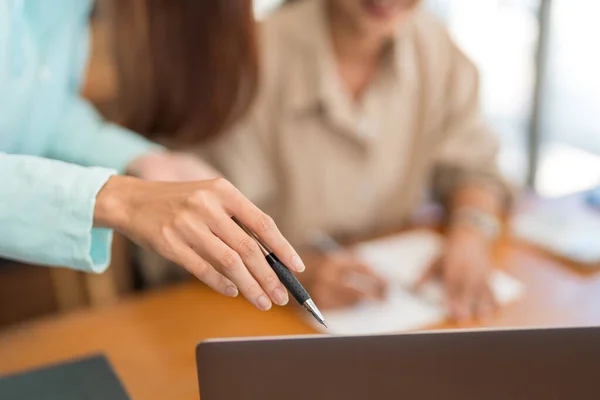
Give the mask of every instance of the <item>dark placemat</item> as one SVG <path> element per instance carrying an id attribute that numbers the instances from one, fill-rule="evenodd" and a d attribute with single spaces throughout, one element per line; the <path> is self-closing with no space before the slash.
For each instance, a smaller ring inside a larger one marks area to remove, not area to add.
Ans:
<path id="1" fill-rule="evenodd" d="M 0 400 L 31 400 L 35 399 L 52 400 L 130 400 L 123 386 L 114 372 L 105 356 L 98 355 L 80 359 L 74 360 L 59 364 L 48 366 L 42 368 L 13 375 L 0 377 Z"/>

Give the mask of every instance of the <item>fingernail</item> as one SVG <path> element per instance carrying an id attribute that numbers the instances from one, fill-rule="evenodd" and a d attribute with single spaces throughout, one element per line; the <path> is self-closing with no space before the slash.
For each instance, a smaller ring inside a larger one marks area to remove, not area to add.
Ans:
<path id="1" fill-rule="evenodd" d="M 287 304 L 289 300 L 288 293 L 283 290 L 279 288 L 278 288 L 273 291 L 273 296 L 275 301 L 279 306 L 283 306 Z"/>
<path id="2" fill-rule="evenodd" d="M 303 272 L 305 270 L 305 266 L 300 257 L 298 256 L 294 256 L 292 259 L 292 267 L 295 271 L 299 272 Z"/>
<path id="3" fill-rule="evenodd" d="M 226 290 L 226 295 L 230 297 L 237 297 L 239 293 L 237 287 L 233 286 L 229 286 Z"/>
<path id="4" fill-rule="evenodd" d="M 257 303 L 260 309 L 266 311 L 270 309 L 272 305 L 271 301 L 264 295 L 262 295 L 257 299 Z"/>

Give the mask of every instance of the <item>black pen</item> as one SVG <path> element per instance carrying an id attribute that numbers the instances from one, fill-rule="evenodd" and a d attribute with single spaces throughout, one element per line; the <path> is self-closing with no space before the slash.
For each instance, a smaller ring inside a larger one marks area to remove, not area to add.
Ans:
<path id="1" fill-rule="evenodd" d="M 234 217 L 232 217 L 235 223 L 257 242 L 267 261 L 270 266 L 276 274 L 281 282 L 297 301 L 301 305 L 312 314 L 315 319 L 321 324 L 326 327 L 325 321 L 323 316 L 308 293 L 305 289 L 289 269 L 277 258 L 269 247 L 261 241 L 255 233 L 250 230 L 243 224 Z"/>

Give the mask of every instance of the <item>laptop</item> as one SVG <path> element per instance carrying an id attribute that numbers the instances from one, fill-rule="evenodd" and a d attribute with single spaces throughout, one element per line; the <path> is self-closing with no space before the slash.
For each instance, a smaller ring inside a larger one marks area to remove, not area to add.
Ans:
<path id="1" fill-rule="evenodd" d="M 577 400 L 600 399 L 600 327 L 558 329 L 452 331 L 413 333 L 384 336 L 320 336 L 211 340 L 200 343 L 196 348 L 197 366 L 201 400 L 308 400 L 359 400 L 372 399 L 443 400 L 572 399 Z"/>

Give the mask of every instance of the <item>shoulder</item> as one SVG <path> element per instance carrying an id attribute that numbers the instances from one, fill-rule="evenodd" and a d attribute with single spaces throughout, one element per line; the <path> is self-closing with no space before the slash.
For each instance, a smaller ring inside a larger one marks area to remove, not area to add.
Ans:
<path id="1" fill-rule="evenodd" d="M 421 55 L 428 57 L 437 63 L 445 64 L 444 63 L 454 50 L 455 46 L 449 31 L 446 26 L 439 18 L 429 11 L 419 8 L 414 13 L 411 17 L 411 36 L 415 43 L 417 49 Z"/>
<path id="2" fill-rule="evenodd" d="M 272 51 L 277 50 L 289 53 L 297 51 L 299 47 L 308 45 L 310 42 L 310 32 L 307 27 L 312 28 L 318 23 L 316 20 L 320 5 L 318 0 L 303 0 L 292 4 L 281 7 L 267 19 L 261 23 L 259 28 L 261 44 L 265 51 Z"/>
<path id="3" fill-rule="evenodd" d="M 284 34 L 287 36 L 302 33 L 302 26 L 306 27 L 307 22 L 311 24 L 312 15 L 319 6 L 319 0 L 303 0 L 287 5 L 281 6 L 267 18 L 261 22 L 261 26 L 264 33 L 275 33 Z"/>
<path id="4" fill-rule="evenodd" d="M 413 13 L 411 17 L 411 21 L 415 30 L 415 32 L 421 35 L 428 35 L 434 38 L 440 39 L 445 38 L 449 38 L 449 32 L 444 22 L 431 12 L 422 7 L 418 7 Z"/>
<path id="5" fill-rule="evenodd" d="M 475 66 L 455 42 L 445 23 L 432 13 L 424 9 L 420 8 L 411 17 L 410 37 L 414 45 L 415 51 L 423 70 L 428 71 L 438 77 L 447 76 L 456 72 L 457 68 L 463 71 L 467 71 L 471 74 L 477 74 Z"/>
<path id="6" fill-rule="evenodd" d="M 263 99 L 270 103 L 269 107 L 275 106 L 281 108 L 286 108 L 290 96 L 294 96 L 300 86 L 311 85 L 314 81 L 313 76 L 315 67 L 314 62 L 323 40 L 322 29 L 321 0 L 303 0 L 282 7 L 260 24 L 259 46 L 260 50 L 261 71 L 260 94 Z"/>

